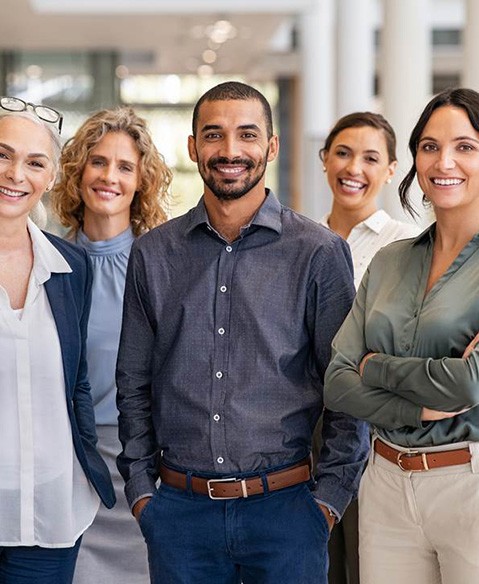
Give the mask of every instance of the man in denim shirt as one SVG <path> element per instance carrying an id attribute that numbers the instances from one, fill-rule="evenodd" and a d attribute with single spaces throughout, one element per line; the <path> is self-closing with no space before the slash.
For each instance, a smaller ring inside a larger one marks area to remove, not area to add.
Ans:
<path id="1" fill-rule="evenodd" d="M 273 135 L 271 109 L 264 96 L 248 85 L 228 81 L 209 90 L 196 104 L 188 148 L 204 182 L 204 195 L 195 209 L 147 233 L 134 244 L 128 269 L 123 323 L 117 373 L 120 437 L 124 447 L 117 464 L 126 482 L 126 497 L 145 535 L 153 583 L 266 584 L 319 584 L 327 582 L 327 540 L 335 519 L 339 519 L 356 491 L 368 448 L 368 426 L 350 417 L 323 409 L 323 375 L 330 358 L 330 342 L 351 306 L 354 290 L 348 244 L 328 230 L 282 206 L 272 192 L 265 188 L 265 166 L 278 155 L 278 137 Z M 323 413 L 323 442 L 315 483 L 311 478 L 310 457 L 313 428 Z"/>

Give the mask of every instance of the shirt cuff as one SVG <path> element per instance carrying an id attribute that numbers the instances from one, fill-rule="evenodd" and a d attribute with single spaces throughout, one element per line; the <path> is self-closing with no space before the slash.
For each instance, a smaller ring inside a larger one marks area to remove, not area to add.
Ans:
<path id="1" fill-rule="evenodd" d="M 376 354 L 368 359 L 363 370 L 362 380 L 364 384 L 370 387 L 378 387 L 391 392 L 395 395 L 400 395 L 392 390 L 394 386 L 393 380 L 391 379 L 392 375 L 389 370 L 389 365 L 394 357 L 384 354 Z M 409 426 L 415 428 L 421 428 L 422 424 L 421 417 L 422 407 L 404 398 L 401 403 L 396 408 L 395 415 L 397 422 L 403 426 Z"/>
<path id="2" fill-rule="evenodd" d="M 384 354 L 375 354 L 367 360 L 364 366 L 362 377 L 363 383 L 371 387 L 378 387 L 386 389 L 391 388 L 388 384 L 387 365 L 388 355 Z"/>
<path id="3" fill-rule="evenodd" d="M 132 509 L 135 503 L 145 497 L 151 497 L 156 490 L 156 485 L 154 480 L 145 472 L 130 479 L 125 486 L 125 495 L 130 509 Z"/>
<path id="4" fill-rule="evenodd" d="M 341 517 L 340 516 L 337 510 L 330 505 L 324 501 L 319 499 L 315 496 L 315 499 L 318 504 L 322 504 L 324 506 L 329 510 L 330 514 L 334 519 L 336 524 L 339 522 Z"/>
<path id="5" fill-rule="evenodd" d="M 312 493 L 317 502 L 321 503 L 330 509 L 335 515 L 338 521 L 340 520 L 345 511 L 355 494 L 341 485 L 337 479 L 329 475 L 325 476 L 319 478 L 315 488 Z"/>

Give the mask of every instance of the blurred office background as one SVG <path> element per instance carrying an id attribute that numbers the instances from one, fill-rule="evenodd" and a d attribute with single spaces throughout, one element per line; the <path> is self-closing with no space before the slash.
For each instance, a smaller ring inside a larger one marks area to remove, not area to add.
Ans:
<path id="1" fill-rule="evenodd" d="M 399 141 L 399 173 L 383 198 L 382 205 L 395 218 L 405 219 L 396 196 L 397 185 L 410 165 L 406 145 L 409 132 L 430 95 L 448 87 L 463 84 L 479 90 L 479 2 L 475 0 L 1 0 L 2 16 L 0 23 L 0 95 L 14 95 L 35 103 L 46 103 L 64 112 L 64 139 L 70 137 L 86 116 L 100 108 L 130 103 L 149 123 L 158 147 L 174 171 L 171 214 L 176 216 L 194 205 L 201 194 L 201 182 L 187 154 L 186 143 L 190 129 L 192 108 L 199 95 L 222 80 L 237 79 L 253 84 L 265 93 L 274 108 L 276 128 L 281 140 L 280 158 L 268 169 L 268 183 L 285 203 L 316 220 L 330 208 L 330 196 L 322 174 L 318 151 L 335 118 L 355 110 L 381 111 L 395 127 Z M 416 192 L 417 204 L 425 223 L 428 219 Z"/>

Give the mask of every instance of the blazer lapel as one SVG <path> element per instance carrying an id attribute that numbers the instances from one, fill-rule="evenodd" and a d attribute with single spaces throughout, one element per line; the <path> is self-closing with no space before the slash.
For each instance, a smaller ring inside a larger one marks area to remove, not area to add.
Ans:
<path id="1" fill-rule="evenodd" d="M 66 389 L 69 396 L 71 397 L 72 389 L 72 384 L 71 379 L 75 374 L 77 367 L 77 359 L 78 353 L 77 340 L 73 330 L 71 330 L 72 324 L 76 322 L 75 318 L 68 319 L 67 305 L 72 309 L 75 305 L 72 298 L 68 299 L 71 293 L 67 285 L 67 281 L 69 274 L 56 273 L 52 273 L 50 279 L 45 282 L 45 287 L 58 332 L 62 356 L 63 365 Z"/>

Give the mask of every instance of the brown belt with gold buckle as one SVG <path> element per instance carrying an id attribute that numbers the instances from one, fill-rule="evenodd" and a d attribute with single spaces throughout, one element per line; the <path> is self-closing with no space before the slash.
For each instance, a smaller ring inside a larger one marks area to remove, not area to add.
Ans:
<path id="1" fill-rule="evenodd" d="M 195 476 L 191 476 L 191 490 L 197 494 L 207 495 L 212 499 L 230 499 L 243 498 L 264 493 L 263 481 L 260 475 L 242 479 L 233 478 L 215 478 L 209 479 Z M 307 458 L 292 466 L 281 470 L 265 474 L 269 491 L 275 491 L 309 481 L 311 477 L 311 460 Z M 172 487 L 183 490 L 187 490 L 187 474 L 172 469 L 161 463 L 160 468 L 160 477 L 162 482 Z"/>
<path id="2" fill-rule="evenodd" d="M 465 464 L 471 462 L 471 454 L 468 448 L 464 448 L 452 450 L 425 452 L 421 452 L 412 450 L 408 451 L 401 451 L 391 447 L 379 439 L 374 440 L 374 451 L 387 460 L 397 465 L 402 471 L 412 471 L 416 472 L 423 471 L 427 471 L 436 468 Z"/>

